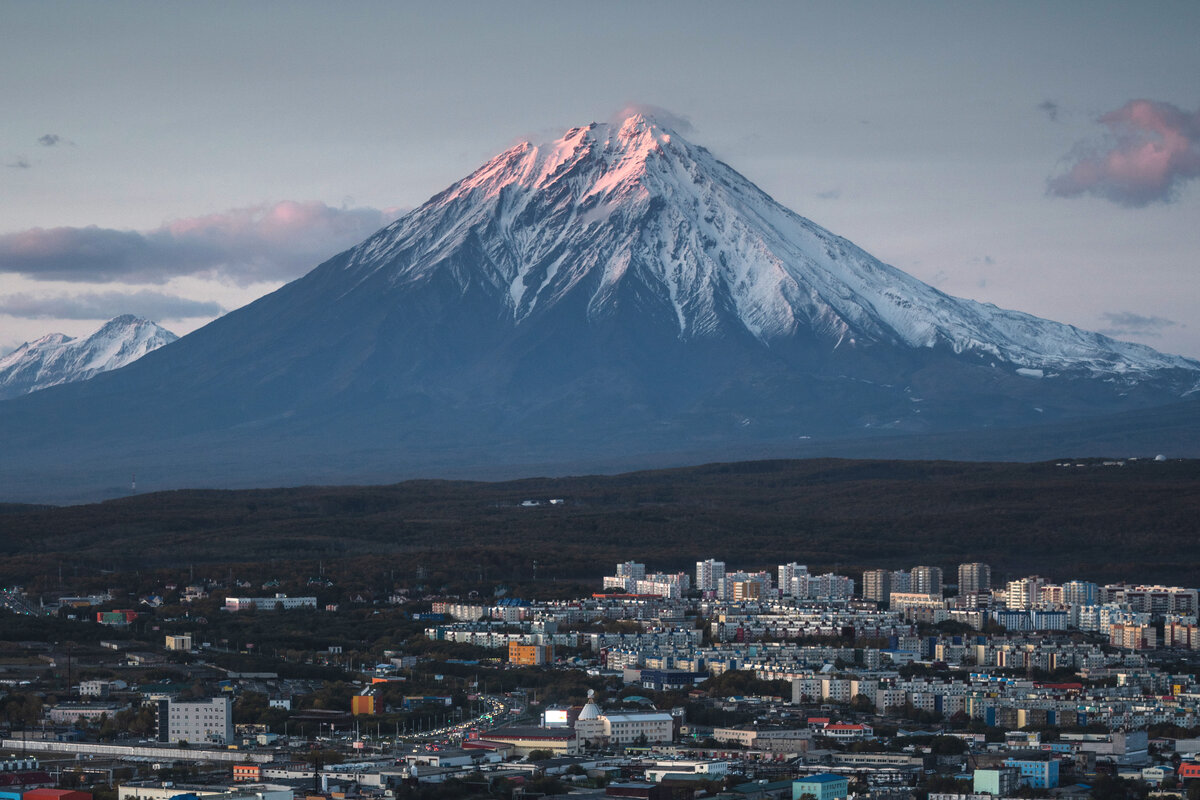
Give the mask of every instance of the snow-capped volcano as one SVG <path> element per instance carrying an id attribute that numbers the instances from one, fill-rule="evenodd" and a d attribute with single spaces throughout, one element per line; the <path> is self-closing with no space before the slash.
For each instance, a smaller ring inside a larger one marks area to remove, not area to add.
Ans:
<path id="1" fill-rule="evenodd" d="M 52 333 L 24 344 L 0 359 L 0 399 L 17 396 L 51 386 L 86 380 L 100 373 L 120 368 L 179 337 L 153 322 L 131 315 L 121 315 L 106 323 L 96 332 L 85 338 L 72 338 L 60 333 Z"/>
<path id="2" fill-rule="evenodd" d="M 353 250 L 343 269 L 363 280 L 381 269 L 395 287 L 417 283 L 449 268 L 462 286 L 477 280 L 495 292 L 517 324 L 576 290 L 587 292 L 587 315 L 593 319 L 609 313 L 624 287 L 634 283 L 643 303 L 673 314 L 681 340 L 724 336 L 734 326 L 767 343 L 804 332 L 839 348 L 891 344 L 978 354 L 1023 368 L 1124 374 L 1173 368 L 1200 369 L 1199 363 L 1026 314 L 949 296 L 876 259 L 849 242 L 785 208 L 710 153 L 638 113 L 617 124 L 590 124 L 546 145 L 520 143 Z M 458 257 L 468 247 L 478 256 L 468 269 Z"/>
<path id="3" fill-rule="evenodd" d="M 767 455 L 838 454 L 912 456 L 918 438 L 922 457 L 982 457 L 965 442 L 988 440 L 987 458 L 1060 456 L 1055 442 L 1071 442 L 1071 453 L 1095 452 L 1109 442 L 1159 453 L 1191 440 L 1200 455 L 1200 415 L 1194 412 L 1200 363 L 1031 316 L 945 295 L 783 207 L 710 153 L 642 115 L 570 130 L 556 142 L 514 146 L 384 229 L 288 285 L 117 371 L 0 404 L 0 485 L 40 487 L 70 471 L 88 481 L 135 471 L 141 485 L 172 486 L 363 482 L 432 474 L 486 476 L 607 469 Z M 1083 422 L 1106 434 L 1057 439 L 1045 426 Z M 1173 403 L 1171 436 L 1152 413 Z"/>

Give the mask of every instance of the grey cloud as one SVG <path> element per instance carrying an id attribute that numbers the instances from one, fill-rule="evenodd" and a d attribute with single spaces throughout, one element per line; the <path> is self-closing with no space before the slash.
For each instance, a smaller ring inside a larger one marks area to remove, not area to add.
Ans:
<path id="1" fill-rule="evenodd" d="M 817 192 L 816 197 L 820 199 L 825 199 L 829 200 L 838 199 L 841 197 L 841 189 L 837 188 L 834 188 L 823 191 Z"/>
<path id="2" fill-rule="evenodd" d="M 31 165 L 27 158 L 21 156 L 16 158 L 12 161 L 7 163 L 5 167 L 20 169 L 29 169 Z"/>
<path id="3" fill-rule="evenodd" d="M 1069 198 L 1089 193 L 1129 207 L 1143 207 L 1156 202 L 1172 202 L 1184 183 L 1200 176 L 1200 111 L 1188 112 L 1169 103 L 1140 99 L 1131 101 L 1121 108 L 1100 117 L 1098 121 L 1108 129 L 1106 135 L 1096 141 L 1078 143 L 1067 158 L 1069 165 L 1066 172 L 1048 179 L 1047 192 L 1052 195 Z"/>
<path id="4" fill-rule="evenodd" d="M 38 138 L 37 142 L 43 146 L 52 147 L 64 142 L 63 138 L 56 134 L 48 133 Z"/>
<path id="5" fill-rule="evenodd" d="M 1100 317 L 1108 323 L 1108 327 L 1098 332 L 1112 336 L 1126 336 L 1130 335 L 1158 337 L 1163 329 L 1176 327 L 1181 324 L 1172 320 L 1156 316 L 1147 316 L 1127 311 L 1103 312 Z"/>
<path id="6" fill-rule="evenodd" d="M 0 273 L 18 273 L 33 279 L 92 282 L 127 281 L 162 283 L 179 275 L 197 275 L 229 279 L 244 285 L 260 281 L 296 278 L 329 257 L 357 243 L 395 218 L 390 213 L 371 208 L 336 209 L 321 203 L 287 202 L 266 206 L 234 210 L 208 216 L 172 221 L 150 232 L 126 231 L 95 227 L 34 229 L 0 236 Z"/>
<path id="7" fill-rule="evenodd" d="M 107 320 L 122 314 L 134 314 L 148 319 L 165 320 L 219 316 L 226 310 L 216 302 L 199 301 L 150 290 L 132 292 L 95 292 L 67 295 L 43 296 L 21 293 L 0 296 L 0 314 L 29 319 Z"/>
<path id="8" fill-rule="evenodd" d="M 1037 105 L 1037 109 L 1046 115 L 1049 120 L 1057 123 L 1060 109 L 1059 105 L 1055 102 L 1048 99 Z"/>

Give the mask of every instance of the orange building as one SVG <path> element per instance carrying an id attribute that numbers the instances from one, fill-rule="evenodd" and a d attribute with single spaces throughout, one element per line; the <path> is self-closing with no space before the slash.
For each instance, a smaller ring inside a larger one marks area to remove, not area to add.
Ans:
<path id="1" fill-rule="evenodd" d="M 760 599 L 761 595 L 762 583 L 758 581 L 734 581 L 732 584 L 732 598 L 734 602 Z"/>
<path id="2" fill-rule="evenodd" d="M 232 767 L 233 773 L 233 780 L 236 782 L 261 782 L 261 767 L 256 764 L 248 764 L 244 765 L 236 764 Z"/>
<path id="3" fill-rule="evenodd" d="M 516 642 L 510 642 L 508 649 L 508 663 L 525 666 L 534 666 L 546 664 L 553 660 L 553 650 L 551 645 L 523 645 Z"/>
<path id="4" fill-rule="evenodd" d="M 355 715 L 372 715 L 376 714 L 376 697 L 373 695 L 357 695 L 352 698 L 352 713 Z"/>

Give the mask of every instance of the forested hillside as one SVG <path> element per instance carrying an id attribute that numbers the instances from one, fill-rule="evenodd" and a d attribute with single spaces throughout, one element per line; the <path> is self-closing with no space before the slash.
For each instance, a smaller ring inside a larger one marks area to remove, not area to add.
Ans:
<path id="1" fill-rule="evenodd" d="M 738 567 L 770 567 L 793 559 L 819 570 L 940 565 L 950 569 L 963 560 L 987 560 L 1001 577 L 1037 573 L 1052 578 L 1192 582 L 1200 569 L 1200 461 L 1128 462 L 1121 466 L 1091 460 L 1083 465 L 815 460 L 745 462 L 630 474 L 490 483 L 415 481 L 379 487 L 320 487 L 243 491 L 181 491 L 135 496 L 99 504 L 56 508 L 7 506 L 0 520 L 0 574 L 6 583 L 54 580 L 61 570 L 75 576 L 194 565 L 244 565 L 257 568 L 341 564 L 349 574 L 411 576 L 419 568 L 428 582 L 530 582 L 557 579 L 596 581 L 620 560 L 641 560 L 652 570 L 690 571 L 696 559 L 714 557 Z"/>

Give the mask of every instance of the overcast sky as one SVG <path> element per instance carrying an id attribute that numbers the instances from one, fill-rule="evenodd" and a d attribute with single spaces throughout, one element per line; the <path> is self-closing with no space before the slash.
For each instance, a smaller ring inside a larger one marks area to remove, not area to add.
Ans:
<path id="1" fill-rule="evenodd" d="M 547 139 L 633 103 L 659 105 L 692 123 L 688 134 L 790 208 L 946 292 L 1025 311 L 1197 358 L 1200 350 L 1200 3 L 983 2 L 603 2 L 355 3 L 255 2 L 0 2 L 0 100 L 0 353 L 52 330 L 80 336 L 118 313 L 139 312 L 183 334 L 301 274 L 437 192 L 519 138 Z"/>

